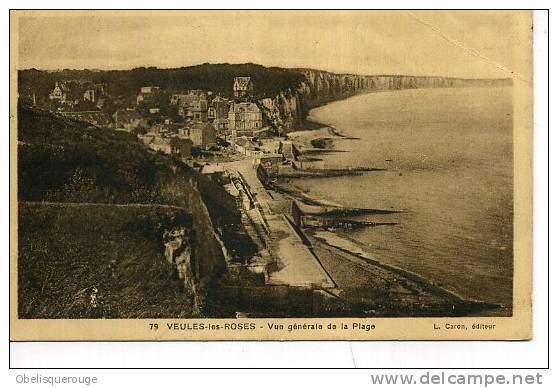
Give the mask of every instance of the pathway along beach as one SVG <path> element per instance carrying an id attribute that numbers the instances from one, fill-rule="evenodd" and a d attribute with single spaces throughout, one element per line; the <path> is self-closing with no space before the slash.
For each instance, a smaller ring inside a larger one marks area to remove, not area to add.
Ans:
<path id="1" fill-rule="evenodd" d="M 273 185 L 263 184 L 258 177 L 250 159 L 222 164 L 232 176 L 241 177 L 243 196 L 251 198 L 252 206 L 242 206 L 245 216 L 251 219 L 255 229 L 261 229 L 261 233 L 250 233 L 254 241 L 261 241 L 260 252 L 247 263 L 252 267 L 266 268 L 265 284 L 243 290 L 226 288 L 220 294 L 224 299 L 224 305 L 234 304 L 247 316 L 259 317 L 266 316 L 440 316 L 491 315 L 498 306 L 480 301 L 470 300 L 445 289 L 418 274 L 376 260 L 360 250 L 347 245 L 333 233 L 325 231 L 313 233 L 311 229 L 297 227 L 292 213 L 293 199 L 297 199 L 297 194 L 277 192 Z M 240 299 L 231 299 L 231 295 L 237 295 Z"/>

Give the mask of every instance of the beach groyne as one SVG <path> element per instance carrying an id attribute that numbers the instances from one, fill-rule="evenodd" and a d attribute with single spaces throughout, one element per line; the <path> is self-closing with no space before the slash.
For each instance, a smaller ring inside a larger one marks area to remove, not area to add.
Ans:
<path id="1" fill-rule="evenodd" d="M 371 167 L 357 167 L 335 168 L 305 168 L 298 167 L 294 168 L 281 168 L 277 177 L 284 178 L 325 178 L 329 177 L 352 176 L 359 176 L 366 172 L 378 171 L 382 171 L 383 169 Z M 294 163 L 293 166 L 297 166 Z"/>

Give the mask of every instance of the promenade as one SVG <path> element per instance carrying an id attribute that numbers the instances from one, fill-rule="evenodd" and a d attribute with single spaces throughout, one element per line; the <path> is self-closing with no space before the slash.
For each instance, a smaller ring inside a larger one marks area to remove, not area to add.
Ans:
<path id="1" fill-rule="evenodd" d="M 271 285 L 279 285 L 300 286 L 327 289 L 335 288 L 335 284 L 314 254 L 302 241 L 282 212 L 277 211 L 278 206 L 276 202 L 285 200 L 275 194 L 270 195 L 257 177 L 251 159 L 242 160 L 223 164 L 225 169 L 239 174 L 249 188 L 252 197 L 256 204 L 256 209 L 249 211 L 253 221 L 263 223 L 262 228 L 267 230 L 268 234 L 267 248 L 271 258 L 276 262 L 269 274 L 267 283 Z"/>

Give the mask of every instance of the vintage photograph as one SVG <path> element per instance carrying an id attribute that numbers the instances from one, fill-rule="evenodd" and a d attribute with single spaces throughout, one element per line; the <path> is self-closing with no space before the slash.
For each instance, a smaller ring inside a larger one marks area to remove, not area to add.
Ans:
<path id="1" fill-rule="evenodd" d="M 531 214 L 530 158 L 532 68 L 530 11 L 259 11 L 11 11 L 11 108 L 12 322 L 17 326 L 59 320 L 69 325 L 84 320 L 113 323 L 123 320 L 219 321 L 257 322 L 261 319 L 357 319 L 364 324 L 383 318 L 482 318 L 484 327 L 522 315 L 525 330 L 500 332 L 510 338 L 530 328 Z M 274 327 L 257 323 L 245 330 Z"/>

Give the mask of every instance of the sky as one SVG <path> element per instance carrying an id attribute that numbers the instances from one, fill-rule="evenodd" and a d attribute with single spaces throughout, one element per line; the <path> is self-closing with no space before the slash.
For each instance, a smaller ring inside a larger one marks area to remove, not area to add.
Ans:
<path id="1" fill-rule="evenodd" d="M 125 14 L 114 11 L 92 13 L 81 11 L 64 16 L 53 12 L 40 15 L 32 13 L 20 14 L 17 21 L 18 41 L 18 69 L 33 68 L 50 70 L 68 68 L 128 69 L 141 66 L 154 66 L 165 68 L 188 66 L 203 63 L 242 63 L 251 62 L 269 66 L 313 68 L 335 72 L 362 74 L 400 74 L 481 78 L 510 77 L 512 71 L 518 72 L 522 65 L 517 48 L 518 39 L 526 39 L 518 34 L 517 13 L 510 12 L 466 11 L 194 11 L 150 12 Z"/>

